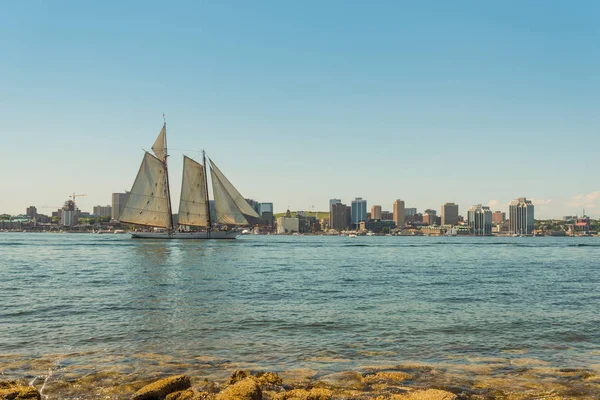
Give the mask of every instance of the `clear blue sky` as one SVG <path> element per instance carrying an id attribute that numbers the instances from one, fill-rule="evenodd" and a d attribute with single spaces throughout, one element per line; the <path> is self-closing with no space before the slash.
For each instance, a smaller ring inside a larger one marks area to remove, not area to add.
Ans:
<path id="1" fill-rule="evenodd" d="M 0 31 L 0 114 L 1 178 L 0 212 L 23 213 L 28 205 L 60 207 L 71 192 L 88 193 L 77 202 L 84 211 L 91 211 L 92 206 L 110 204 L 110 193 L 130 188 L 142 158 L 142 148 L 149 149 L 161 127 L 163 111 L 167 116 L 174 203 L 178 201 L 182 149 L 194 158 L 204 148 L 245 197 L 274 202 L 276 211 L 303 209 L 327 209 L 329 197 L 349 202 L 357 195 L 390 211 L 395 198 L 405 199 L 407 207 L 439 209 L 443 202 L 457 202 L 463 215 L 471 204 L 483 203 L 505 211 L 510 200 L 521 195 L 534 199 L 537 217 L 555 217 L 583 212 L 600 218 L 599 152 L 600 148 L 600 3 L 594 1 L 412 2 L 390 1 L 216 1 L 140 2 L 15 1 L 2 4 Z"/>

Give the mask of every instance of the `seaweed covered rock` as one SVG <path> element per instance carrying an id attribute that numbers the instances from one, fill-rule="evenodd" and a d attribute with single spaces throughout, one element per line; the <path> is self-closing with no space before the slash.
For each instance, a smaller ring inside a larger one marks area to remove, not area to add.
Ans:
<path id="1" fill-rule="evenodd" d="M 234 384 L 229 386 L 221 392 L 216 395 L 216 400 L 262 400 L 262 392 L 260 387 L 256 378 L 252 377 L 248 377 Z"/>
<path id="2" fill-rule="evenodd" d="M 189 377 L 182 375 L 175 376 L 164 378 L 145 386 L 136 392 L 131 398 L 131 400 L 162 400 L 166 398 L 166 396 L 172 393 L 185 390 L 191 387 L 191 383 Z"/>
<path id="3" fill-rule="evenodd" d="M 421 390 L 408 393 L 394 398 L 396 400 L 454 400 L 458 397 L 454 394 L 443 390 L 435 389 L 430 389 L 426 390 Z"/>
<path id="4" fill-rule="evenodd" d="M 209 398 L 210 394 L 206 392 L 199 392 L 195 390 L 190 388 L 185 390 L 174 392 L 166 396 L 165 400 L 204 400 Z"/>
<path id="5" fill-rule="evenodd" d="M 0 400 L 40 400 L 41 396 L 35 387 L 21 385 L 14 381 L 10 381 L 6 382 L 0 382 Z"/>
<path id="6" fill-rule="evenodd" d="M 278 400 L 331 400 L 333 391 L 325 388 L 313 388 L 309 390 L 303 389 L 296 389 L 283 393 L 278 396 Z"/>

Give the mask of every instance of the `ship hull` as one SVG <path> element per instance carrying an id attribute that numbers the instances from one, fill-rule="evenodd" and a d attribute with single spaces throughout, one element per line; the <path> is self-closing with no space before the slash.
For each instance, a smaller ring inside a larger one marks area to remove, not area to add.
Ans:
<path id="1" fill-rule="evenodd" d="M 209 232 L 175 232 L 171 233 L 161 232 L 131 232 L 132 238 L 141 239 L 159 239 L 168 240 L 172 239 L 181 240 L 196 240 L 219 239 L 236 239 L 239 234 L 237 231 L 213 231 Z"/>

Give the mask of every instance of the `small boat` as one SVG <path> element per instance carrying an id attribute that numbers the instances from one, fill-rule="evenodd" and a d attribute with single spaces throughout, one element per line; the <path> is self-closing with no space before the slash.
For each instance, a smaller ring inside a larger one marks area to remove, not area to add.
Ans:
<path id="1" fill-rule="evenodd" d="M 356 234 L 352 233 L 347 236 L 350 238 L 357 238 L 358 236 Z"/>
<path id="2" fill-rule="evenodd" d="M 234 239 L 239 235 L 238 231 L 228 228 L 263 222 L 263 220 L 218 168 L 213 161 L 209 159 L 214 201 L 215 222 L 211 218 L 210 205 L 208 193 L 207 161 L 206 154 L 202 152 L 203 164 L 183 155 L 183 175 L 178 217 L 179 230 L 174 226 L 170 192 L 167 159 L 166 121 L 152 147 L 153 155 L 146 150 L 139 170 L 119 218 L 121 222 L 162 229 L 164 231 L 144 232 L 131 232 L 132 238 L 147 239 Z M 223 230 L 213 229 L 215 223 L 227 228 Z M 183 226 L 192 227 L 193 231 L 183 231 Z M 198 228 L 205 228 L 202 232 L 194 231 Z"/>

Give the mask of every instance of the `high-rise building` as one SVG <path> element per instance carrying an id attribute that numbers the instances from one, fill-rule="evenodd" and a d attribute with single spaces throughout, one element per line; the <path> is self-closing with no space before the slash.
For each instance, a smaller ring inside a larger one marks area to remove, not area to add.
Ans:
<path id="1" fill-rule="evenodd" d="M 261 218 L 266 221 L 267 226 L 273 226 L 274 222 L 274 220 L 273 203 L 259 203 L 258 208 L 258 213 L 261 217 Z"/>
<path id="2" fill-rule="evenodd" d="M 492 222 L 495 223 L 501 223 L 505 222 L 506 218 L 506 213 L 501 211 L 494 211 L 492 215 Z"/>
<path id="3" fill-rule="evenodd" d="M 112 209 L 111 205 L 103 206 L 98 205 L 93 207 L 93 214 L 98 217 L 111 217 L 112 213 Z"/>
<path id="4" fill-rule="evenodd" d="M 351 204 L 351 208 L 352 218 L 351 217 L 352 227 L 357 230 L 360 223 L 366 221 L 367 209 L 367 201 L 359 197 L 354 199 Z"/>
<path id="5" fill-rule="evenodd" d="M 26 209 L 26 214 L 29 218 L 33 219 L 36 218 L 37 214 L 37 209 L 35 206 L 31 206 L 27 208 Z"/>
<path id="6" fill-rule="evenodd" d="M 260 216 L 259 207 L 259 202 L 253 199 L 245 199 L 246 201 L 254 211 L 256 211 Z"/>
<path id="7" fill-rule="evenodd" d="M 61 226 L 72 226 L 77 225 L 80 215 L 80 211 L 75 204 L 74 200 L 67 200 L 64 204 L 62 209 L 61 216 Z"/>
<path id="8" fill-rule="evenodd" d="M 473 233 L 473 234 L 482 236 L 487 235 L 491 235 L 492 229 L 492 213 L 489 207 L 479 204 L 471 207 L 468 211 L 468 223 Z"/>
<path id="9" fill-rule="evenodd" d="M 404 213 L 405 217 L 408 217 L 413 216 L 417 214 L 417 208 L 405 208 L 405 212 Z"/>
<path id="10" fill-rule="evenodd" d="M 380 205 L 373 205 L 371 209 L 371 212 L 370 219 L 377 220 L 381 220 L 381 218 L 382 210 Z"/>
<path id="11" fill-rule="evenodd" d="M 348 229 L 347 219 L 348 221 L 347 214 L 347 209 L 348 207 L 340 202 L 330 205 L 330 228 L 340 231 Z"/>
<path id="12" fill-rule="evenodd" d="M 122 211 L 129 195 L 129 191 L 124 193 L 112 193 L 112 208 L 111 213 L 112 213 L 111 217 L 115 220 L 119 220 Z"/>
<path id="13" fill-rule="evenodd" d="M 431 225 L 435 225 L 437 221 L 437 211 L 432 209 L 426 209 L 423 214 L 422 221 L 424 224 Z"/>
<path id="14" fill-rule="evenodd" d="M 454 203 L 445 203 L 441 208 L 441 225 L 458 225 L 458 205 Z"/>
<path id="15" fill-rule="evenodd" d="M 534 229 L 534 206 L 530 200 L 528 200 L 524 197 L 520 197 L 509 204 L 509 232 L 516 234 L 532 234 Z"/>
<path id="16" fill-rule="evenodd" d="M 397 227 L 402 228 L 405 224 L 405 203 L 403 200 L 397 199 L 393 204 L 393 217 Z"/>
<path id="17" fill-rule="evenodd" d="M 341 199 L 330 199 L 329 201 L 329 205 L 337 204 L 342 202 Z"/>

